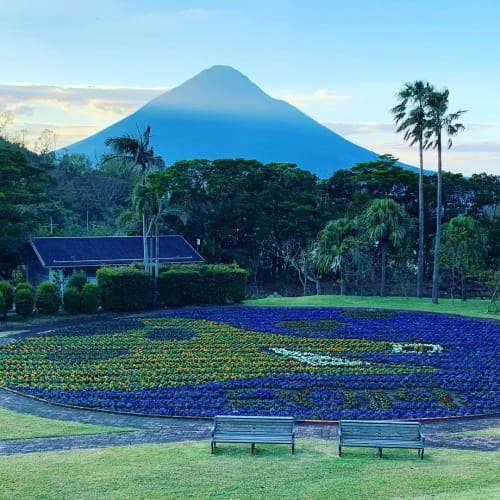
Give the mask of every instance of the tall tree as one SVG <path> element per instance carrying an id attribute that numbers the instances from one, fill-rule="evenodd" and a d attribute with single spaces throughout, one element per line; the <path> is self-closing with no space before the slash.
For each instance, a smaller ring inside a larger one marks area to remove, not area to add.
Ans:
<path id="1" fill-rule="evenodd" d="M 408 142 L 412 146 L 417 143 L 419 148 L 419 174 L 418 203 L 419 207 L 418 228 L 417 284 L 417 297 L 423 297 L 424 293 L 424 182 L 424 164 L 423 160 L 424 142 L 424 135 L 427 123 L 426 116 L 427 99 L 430 93 L 433 89 L 429 83 L 418 80 L 412 83 L 406 83 L 397 95 L 399 102 L 391 111 L 397 126 L 397 132 L 404 132 L 404 140 Z"/>
<path id="2" fill-rule="evenodd" d="M 458 271 L 460 282 L 461 296 L 462 300 L 466 300 L 467 296 L 466 289 L 466 275 L 476 266 L 481 263 L 487 252 L 487 239 L 486 232 L 476 220 L 469 216 L 462 215 L 453 218 L 447 223 L 443 225 L 442 246 L 442 252 L 441 259 L 444 265 L 450 269 L 452 277 L 452 296 L 455 284 L 455 275 Z"/>
<path id="3" fill-rule="evenodd" d="M 24 248 L 30 237 L 40 229 L 43 212 L 42 205 L 45 200 L 44 193 L 46 178 L 42 170 L 33 162 L 29 160 L 25 150 L 0 138 L 0 277 L 10 280 L 13 270 L 22 263 L 25 256 Z"/>
<path id="4" fill-rule="evenodd" d="M 385 293 L 387 255 L 390 249 L 397 249 L 402 246 L 409 231 L 409 219 L 407 213 L 400 205 L 390 198 L 373 200 L 362 215 L 359 221 L 369 238 L 376 243 L 381 255 L 380 273 L 380 295 L 384 297 Z"/>
<path id="5" fill-rule="evenodd" d="M 169 171 L 162 171 L 160 172 L 153 172 L 148 175 L 144 185 L 138 185 L 134 191 L 133 196 L 133 203 L 135 211 L 142 219 L 145 212 L 148 223 L 146 234 L 147 238 L 152 237 L 154 242 L 154 249 L 151 247 L 151 256 L 148 271 L 152 273 L 153 261 L 154 257 L 154 274 L 155 284 L 157 284 L 159 272 L 159 244 L 160 228 L 162 220 L 168 216 L 174 216 L 178 218 L 185 224 L 188 216 L 187 211 L 181 206 L 172 204 L 172 195 Z"/>
<path id="6" fill-rule="evenodd" d="M 145 186 L 147 173 L 154 167 L 163 167 L 164 163 L 161 157 L 155 157 L 153 149 L 149 144 L 150 137 L 150 125 L 145 130 L 143 134 L 135 138 L 129 135 L 125 135 L 120 137 L 109 138 L 105 141 L 105 145 L 111 148 L 112 154 L 103 155 L 102 163 L 117 159 L 134 167 L 139 166 L 141 170 L 142 186 Z M 147 234 L 148 230 L 147 212 L 143 210 L 142 217 L 142 225 L 143 247 L 144 267 L 146 272 L 150 267 L 150 263 Z"/>
<path id="7" fill-rule="evenodd" d="M 353 244 L 355 227 L 353 221 L 346 218 L 340 218 L 329 222 L 319 234 L 314 250 L 314 254 L 317 267 L 325 272 L 338 272 L 340 277 L 340 294 L 345 295 L 345 276 L 350 254 L 356 251 L 357 245 Z"/>
<path id="8" fill-rule="evenodd" d="M 448 136 L 448 150 L 452 145 L 452 137 L 465 128 L 463 125 L 457 121 L 466 110 L 460 110 L 453 113 L 448 113 L 449 89 L 441 91 L 431 91 L 427 99 L 427 122 L 424 147 L 427 149 L 431 147 L 437 150 L 438 158 L 437 183 L 436 224 L 433 270 L 432 297 L 432 303 L 437 305 L 439 293 L 439 272 L 440 250 L 442 211 L 442 141 L 443 129 Z"/>

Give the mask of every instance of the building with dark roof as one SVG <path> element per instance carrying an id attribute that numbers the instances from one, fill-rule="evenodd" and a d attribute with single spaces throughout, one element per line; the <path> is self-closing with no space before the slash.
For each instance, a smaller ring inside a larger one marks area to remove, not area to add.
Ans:
<path id="1" fill-rule="evenodd" d="M 27 280 L 35 286 L 44 281 L 53 280 L 57 275 L 64 280 L 76 271 L 84 270 L 89 281 L 95 281 L 97 269 L 104 266 L 122 266 L 143 262 L 143 236 L 112 236 L 110 237 L 48 237 L 34 238 L 30 241 L 31 251 L 27 263 Z M 159 237 L 159 263 L 164 264 L 187 264 L 203 262 L 203 257 L 180 235 L 169 235 Z M 154 248 L 154 242 L 151 238 L 149 247 Z"/>

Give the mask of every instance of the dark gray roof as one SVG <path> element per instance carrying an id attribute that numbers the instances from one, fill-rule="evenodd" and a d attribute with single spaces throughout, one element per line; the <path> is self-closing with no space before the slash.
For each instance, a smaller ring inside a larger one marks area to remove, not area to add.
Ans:
<path id="1" fill-rule="evenodd" d="M 107 265 L 125 265 L 143 261 L 143 241 L 142 236 L 113 236 L 111 237 L 51 237 L 33 238 L 30 243 L 42 266 L 59 268 L 68 267 L 99 267 Z M 169 236 L 160 236 L 160 263 L 192 263 L 203 262 L 203 258 L 196 251 L 182 236 L 173 235 Z M 150 239 L 150 247 L 154 248 L 154 240 Z"/>

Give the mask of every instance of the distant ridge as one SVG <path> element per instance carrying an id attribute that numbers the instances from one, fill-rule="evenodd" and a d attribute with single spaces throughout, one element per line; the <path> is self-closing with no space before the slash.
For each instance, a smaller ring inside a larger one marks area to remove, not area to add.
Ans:
<path id="1" fill-rule="evenodd" d="M 335 170 L 349 168 L 357 163 L 377 160 L 378 154 L 356 145 L 315 121 L 290 104 L 270 97 L 240 72 L 229 66 L 213 66 L 149 102 L 134 113 L 97 133 L 64 149 L 72 153 L 82 153 L 95 160 L 108 151 L 104 144 L 107 138 L 127 134 L 135 136 L 151 125 L 151 143 L 156 154 L 162 156 L 168 165 L 180 160 L 199 159 L 238 158 L 255 159 L 264 163 L 277 162 L 290 162 L 310 171 L 322 178 L 328 178 Z"/>

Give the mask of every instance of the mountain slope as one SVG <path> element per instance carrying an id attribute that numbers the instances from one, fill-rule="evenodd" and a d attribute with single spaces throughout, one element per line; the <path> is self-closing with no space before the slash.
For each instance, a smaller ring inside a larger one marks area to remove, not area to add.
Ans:
<path id="1" fill-rule="evenodd" d="M 179 160 L 201 158 L 207 159 L 228 158 L 256 159 L 262 162 L 290 162 L 313 172 L 321 178 L 329 177 L 335 170 L 352 167 L 355 163 L 375 160 L 379 155 L 352 143 L 312 119 L 294 107 L 283 101 L 271 98 L 245 76 L 229 66 L 214 66 L 182 84 L 152 100 L 134 113 L 92 136 L 65 148 L 68 152 L 83 153 L 96 160 L 106 151 L 104 143 L 107 138 L 127 134 L 135 136 L 143 132 L 147 125 L 151 125 L 151 142 L 156 154 L 162 156 L 168 165 Z"/>

